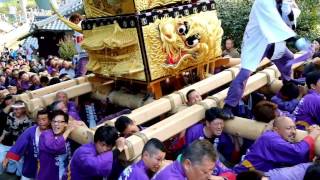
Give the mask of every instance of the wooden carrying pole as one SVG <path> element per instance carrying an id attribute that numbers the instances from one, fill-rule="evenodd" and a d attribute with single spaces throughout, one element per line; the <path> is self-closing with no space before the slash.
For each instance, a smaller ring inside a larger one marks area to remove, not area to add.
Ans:
<path id="1" fill-rule="evenodd" d="M 140 154 L 145 143 L 149 139 L 155 137 L 162 141 L 166 140 L 185 129 L 189 127 L 203 119 L 205 114 L 205 110 L 211 107 L 218 106 L 227 96 L 228 88 L 218 93 L 213 96 L 209 97 L 198 104 L 194 105 L 183 110 L 159 122 L 135 135 L 130 136 L 127 140 L 127 144 L 121 158 L 125 160 L 132 160 Z M 244 96 L 249 94 L 258 89 L 270 83 L 275 79 L 279 78 L 280 74 L 274 65 L 262 71 L 257 73 L 249 78 L 247 84 L 244 94 Z"/>
<path id="2" fill-rule="evenodd" d="M 70 80 L 53 85 L 36 90 L 27 92 L 16 96 L 15 97 L 16 100 L 22 100 L 26 102 L 32 99 L 41 97 L 64 89 L 82 84 L 86 82 L 88 82 L 88 78 L 95 76 L 92 74 L 90 75 L 89 75 Z"/>
<path id="3" fill-rule="evenodd" d="M 144 106 L 137 109 L 133 110 L 131 114 L 127 115 L 130 118 L 138 125 L 142 124 L 152 119 L 172 110 L 181 105 L 186 101 L 185 95 L 189 90 L 194 89 L 202 95 L 211 91 L 226 84 L 231 82 L 239 72 L 240 65 L 233 67 L 216 74 L 208 78 L 198 82 L 192 85 L 182 89 L 167 96 L 163 97 Z M 101 126 L 106 124 L 110 125 L 114 125 L 116 118 L 115 118 L 99 126 Z M 264 59 L 259 66 L 264 66 L 270 62 L 268 59 Z M 239 62 L 238 58 L 230 61 L 233 62 Z"/>
<path id="4" fill-rule="evenodd" d="M 49 105 L 54 102 L 57 92 L 54 92 L 37 98 L 32 99 L 27 103 L 28 109 L 31 112 L 37 111 L 37 109 L 43 108 L 48 106 Z M 66 89 L 62 89 L 63 92 L 67 93 L 68 97 L 68 98 L 72 98 L 77 97 L 84 94 L 92 92 L 93 88 L 91 83 L 89 82 L 87 82 L 76 86 L 70 87 Z"/>

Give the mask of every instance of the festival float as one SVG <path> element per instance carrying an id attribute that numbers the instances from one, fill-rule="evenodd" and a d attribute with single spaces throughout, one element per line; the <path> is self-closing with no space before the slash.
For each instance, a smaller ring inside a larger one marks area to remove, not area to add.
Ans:
<path id="1" fill-rule="evenodd" d="M 56 15 L 70 27 L 76 31 L 83 33 L 84 37 L 82 47 L 89 54 L 89 62 L 86 68 L 94 73 L 94 74 L 24 94 L 17 97 L 27 102 L 29 110 L 33 112 L 52 103 L 57 91 L 62 89 L 72 98 L 89 93 L 96 97 L 104 99 L 110 94 L 110 90 L 115 83 L 125 86 L 135 86 L 153 94 L 155 100 L 145 105 L 140 104 L 128 116 L 138 125 L 145 123 L 174 109 L 186 102 L 185 95 L 190 89 L 195 89 L 202 95 L 230 83 L 238 73 L 240 69 L 239 63 L 241 59 L 222 59 L 221 43 L 223 32 L 214 1 L 204 1 L 194 2 L 179 0 L 168 1 L 164 0 L 125 0 L 121 1 L 83 0 L 86 17 L 81 24 L 81 28 L 66 19 L 54 8 Z M 227 89 L 206 98 L 202 101 L 160 121 L 138 133 L 127 138 L 125 150 L 122 154 L 122 159 L 129 161 L 136 159 L 140 154 L 147 140 L 154 137 L 164 141 L 168 139 L 203 119 L 205 110 L 211 107 L 223 105 L 223 101 L 227 94 Z M 244 95 L 247 95 L 263 87 L 270 89 L 278 89 L 281 85 L 280 74 L 275 65 L 271 65 L 269 59 L 264 59 L 261 63 L 259 70 L 249 78 Z M 225 128 L 227 133 L 251 139 L 255 139 L 262 131 L 265 124 L 247 120 L 237 117 L 232 121 L 227 122 Z M 91 129 L 84 127 L 79 127 L 71 135 L 72 139 L 80 143 L 85 143 L 91 141 L 95 129 Z M 181 89 L 178 82 L 180 78 L 185 72 L 195 71 L 200 81 Z M 168 83 L 176 83 L 176 91 L 166 95 L 162 93 L 161 82 L 169 80 L 176 79 Z M 122 98 L 128 101 L 137 101 L 143 97 L 136 98 L 132 96 L 118 91 L 114 98 Z M 229 68 L 214 75 L 208 75 L 216 68 L 223 66 Z M 115 118 L 100 125 L 113 125 Z M 320 154 L 320 142 L 318 141 L 316 147 L 317 153 Z M 298 132 L 300 140 L 306 132 Z M 293 65 L 294 70 L 303 63 Z"/>

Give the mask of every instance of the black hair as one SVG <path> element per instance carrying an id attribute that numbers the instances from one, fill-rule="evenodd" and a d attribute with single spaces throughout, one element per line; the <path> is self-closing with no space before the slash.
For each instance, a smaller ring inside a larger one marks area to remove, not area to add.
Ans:
<path id="1" fill-rule="evenodd" d="M 207 122 L 211 122 L 216 119 L 218 118 L 224 120 L 228 120 L 228 119 L 224 114 L 222 110 L 222 109 L 215 107 L 213 107 L 211 108 L 207 110 L 206 109 L 205 115 L 205 119 Z"/>
<path id="2" fill-rule="evenodd" d="M 244 171 L 246 172 L 242 172 L 237 175 L 236 180 L 261 180 L 262 178 L 263 177 L 264 177 L 263 173 L 258 171 Z"/>
<path id="3" fill-rule="evenodd" d="M 190 144 L 183 153 L 182 156 L 182 162 L 188 159 L 191 163 L 196 164 L 201 164 L 204 157 L 206 157 L 210 159 L 211 161 L 215 162 L 217 158 L 215 149 L 214 148 L 212 143 L 211 143 L 207 140 L 196 140 Z"/>
<path id="4" fill-rule="evenodd" d="M 50 85 L 48 86 L 56 84 L 60 83 L 60 79 L 57 77 L 55 77 L 50 80 L 48 85 Z"/>
<path id="5" fill-rule="evenodd" d="M 41 115 L 49 115 L 49 113 L 47 109 L 42 109 L 38 111 L 37 114 L 37 118 Z"/>
<path id="6" fill-rule="evenodd" d="M 119 135 L 116 129 L 116 128 L 109 126 L 101 126 L 95 131 L 94 138 L 94 142 L 97 143 L 98 141 L 103 142 L 110 146 L 114 146 L 116 143 L 116 141 L 119 137 Z"/>
<path id="7" fill-rule="evenodd" d="M 62 109 L 56 109 L 56 106 L 60 103 L 64 103 L 64 102 L 60 100 L 57 100 L 53 102 L 50 106 L 51 111 L 60 110 Z"/>
<path id="8" fill-rule="evenodd" d="M 187 100 L 189 101 L 189 95 L 193 92 L 197 90 L 194 89 L 192 89 L 188 91 L 186 95 Z"/>
<path id="9" fill-rule="evenodd" d="M 49 78 L 46 76 L 41 76 L 40 79 L 41 84 L 42 83 L 46 83 L 46 84 L 49 82 Z"/>
<path id="10" fill-rule="evenodd" d="M 64 119 L 67 124 L 69 120 L 69 115 L 63 111 L 61 110 L 55 110 L 53 111 L 49 114 L 49 119 L 52 121 L 55 117 L 60 115 L 63 116 Z"/>
<path id="11" fill-rule="evenodd" d="M 264 100 L 262 101 L 261 101 L 254 106 L 253 111 L 252 110 L 255 120 L 260 122 L 269 123 L 269 122 L 277 117 L 277 111 L 278 107 L 277 104 L 274 103 L 269 101 Z"/>
<path id="12" fill-rule="evenodd" d="M 165 152 L 166 150 L 164 144 L 159 140 L 155 138 L 153 138 L 149 140 L 148 141 L 144 146 L 142 151 L 142 155 L 144 152 L 148 152 L 150 155 L 154 155 L 159 149 L 161 152 Z"/>
<path id="13" fill-rule="evenodd" d="M 314 84 L 315 86 L 320 79 L 320 71 L 315 71 L 308 73 L 306 76 L 306 83 L 309 89 L 311 89 L 311 85 Z"/>
<path id="14" fill-rule="evenodd" d="M 128 126 L 132 124 L 133 124 L 133 122 L 129 117 L 125 116 L 121 116 L 118 118 L 117 119 L 115 123 L 115 128 L 121 133 L 123 133 Z"/>
<path id="15" fill-rule="evenodd" d="M 23 75 L 23 74 L 27 73 L 24 71 L 20 71 L 18 74 L 18 78 L 21 79 L 21 78 Z"/>
<path id="16" fill-rule="evenodd" d="M 281 88 L 279 92 L 280 92 L 282 96 L 286 97 L 288 101 L 298 98 L 298 97 L 300 93 L 299 89 L 297 85 L 291 82 L 287 83 L 284 83 L 284 84 Z"/>
<path id="17" fill-rule="evenodd" d="M 60 75 L 59 78 L 59 79 L 63 79 L 64 77 L 68 77 L 68 74 L 66 73 L 64 73 Z"/>
<path id="18" fill-rule="evenodd" d="M 315 162 L 315 163 L 308 167 L 307 169 L 304 177 L 303 180 L 313 180 L 320 179 L 320 164 L 319 162 Z"/>

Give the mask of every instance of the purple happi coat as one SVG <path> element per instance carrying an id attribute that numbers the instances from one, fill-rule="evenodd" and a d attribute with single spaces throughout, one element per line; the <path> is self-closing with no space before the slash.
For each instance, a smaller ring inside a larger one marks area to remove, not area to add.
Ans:
<path id="1" fill-rule="evenodd" d="M 67 178 L 67 169 L 71 155 L 70 145 L 68 141 L 64 139 L 63 135 L 56 136 L 53 132 L 52 130 L 47 130 L 42 133 L 39 140 L 39 162 L 40 160 L 39 168 L 36 180 L 66 180 Z M 62 163 L 60 160 L 60 156 L 62 156 L 63 155 L 67 156 L 66 157 Z M 63 166 L 65 170 L 64 172 L 59 172 L 60 170 L 59 166 Z M 59 177 L 61 173 L 61 178 L 59 178 Z"/>
<path id="2" fill-rule="evenodd" d="M 68 101 L 67 105 L 68 111 L 68 115 L 69 115 L 76 120 L 81 120 L 81 119 L 77 110 L 76 105 L 73 101 Z"/>
<path id="3" fill-rule="evenodd" d="M 75 151 L 75 152 L 72 159 L 70 164 L 71 180 L 89 180 L 101 177 L 107 177 L 112 173 L 113 169 L 113 167 L 114 155 L 112 151 L 110 151 L 100 154 L 97 153 L 96 148 L 94 143 L 90 143 L 83 145 Z"/>
<path id="4" fill-rule="evenodd" d="M 313 158 L 315 151 L 315 141 L 311 136 L 307 136 L 301 141 L 297 143 L 291 143 L 286 141 L 277 133 L 273 131 L 267 131 L 259 137 L 251 147 L 245 156 L 244 160 L 239 164 L 234 167 L 234 171 L 237 173 L 250 170 L 257 170 L 266 172 L 272 169 L 291 166 L 301 163 L 309 162 Z"/>
<path id="5" fill-rule="evenodd" d="M 36 176 L 37 170 L 38 152 L 38 147 L 36 143 L 36 131 L 38 126 L 32 126 L 23 132 L 19 137 L 16 142 L 11 148 L 7 154 L 6 157 L 12 160 L 19 161 L 23 156 L 24 158 L 22 173 L 23 176 L 29 178 L 35 178 Z"/>
<path id="6" fill-rule="evenodd" d="M 186 180 L 187 178 L 181 163 L 180 163 L 178 159 L 171 164 L 166 167 L 158 172 L 152 179 L 153 180 Z"/>
<path id="7" fill-rule="evenodd" d="M 305 130 L 306 129 L 310 126 L 315 124 L 320 125 L 320 114 L 319 116 L 320 110 L 320 96 L 317 92 L 313 90 L 309 90 L 308 94 L 303 97 L 300 101 L 294 112 L 295 119 L 298 130 L 299 129 Z"/>
<path id="8" fill-rule="evenodd" d="M 234 145 L 230 136 L 224 133 L 221 134 L 221 135 L 214 138 L 207 138 L 205 135 L 203 130 L 204 126 L 203 124 L 197 124 L 187 129 L 186 132 L 185 139 L 186 145 L 190 144 L 194 141 L 198 139 L 208 139 L 215 147 L 220 154 L 224 156 L 219 158 L 224 158 L 228 161 L 231 161 L 232 155 L 234 151 Z"/>
<path id="9" fill-rule="evenodd" d="M 147 173 L 147 168 L 143 160 L 141 160 L 136 163 L 127 167 L 121 174 L 118 180 L 148 180 L 150 179 Z"/>

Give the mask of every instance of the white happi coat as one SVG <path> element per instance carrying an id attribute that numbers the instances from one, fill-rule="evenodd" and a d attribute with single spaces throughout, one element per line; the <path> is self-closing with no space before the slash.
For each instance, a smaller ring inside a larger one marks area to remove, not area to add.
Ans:
<path id="1" fill-rule="evenodd" d="M 268 44 L 282 42 L 292 37 L 296 36 L 296 33 L 285 23 L 277 9 L 276 0 L 255 0 L 249 17 L 249 21 L 246 28 L 243 39 L 242 49 L 241 56 L 241 64 L 242 68 L 247 69 L 251 71 L 255 71 L 259 64 L 265 51 Z"/>

